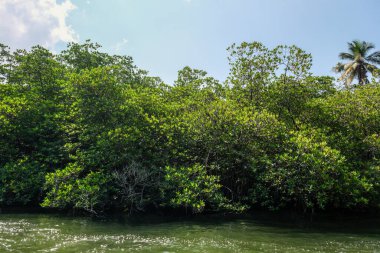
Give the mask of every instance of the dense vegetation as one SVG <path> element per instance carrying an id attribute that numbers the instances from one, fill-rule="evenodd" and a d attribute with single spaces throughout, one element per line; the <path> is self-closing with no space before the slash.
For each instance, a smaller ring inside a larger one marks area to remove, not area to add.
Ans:
<path id="1" fill-rule="evenodd" d="M 228 49 L 231 70 L 228 78 L 223 84 L 203 71 L 186 67 L 179 71 L 174 85 L 168 85 L 136 67 L 130 57 L 101 53 L 99 45 L 88 41 L 83 44 L 72 43 L 61 53 L 55 54 L 40 46 L 33 47 L 30 51 L 22 50 L 13 51 L 0 43 L 0 206 L 39 206 L 63 209 L 79 209 L 95 214 L 118 210 L 127 212 L 140 211 L 175 210 L 191 213 L 207 211 L 243 211 L 255 208 L 278 209 L 292 209 L 307 211 L 337 209 L 373 210 L 380 208 L 380 86 L 374 70 L 371 83 L 339 88 L 331 77 L 315 76 L 310 73 L 312 62 L 311 56 L 295 46 L 279 46 L 271 50 L 258 42 L 233 45 Z"/>

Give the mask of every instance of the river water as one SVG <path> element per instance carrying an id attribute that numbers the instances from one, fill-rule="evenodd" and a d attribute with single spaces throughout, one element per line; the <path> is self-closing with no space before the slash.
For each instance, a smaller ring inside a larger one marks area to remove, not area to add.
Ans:
<path id="1" fill-rule="evenodd" d="M 307 222 L 301 221 L 287 221 L 269 218 L 255 217 L 236 218 L 214 217 L 205 217 L 189 219 L 177 218 L 173 219 L 151 218 L 146 217 L 123 219 L 93 220 L 89 218 L 68 217 L 50 214 L 0 214 L 0 252 L 128 252 L 219 252 L 356 252 L 363 252 L 380 253 L 380 219 L 331 219 L 320 221 Z"/>

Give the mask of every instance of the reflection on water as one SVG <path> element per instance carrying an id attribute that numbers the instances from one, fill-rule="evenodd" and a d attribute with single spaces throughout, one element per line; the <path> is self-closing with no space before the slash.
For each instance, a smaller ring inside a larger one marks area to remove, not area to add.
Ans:
<path id="1" fill-rule="evenodd" d="M 0 252 L 372 252 L 380 252 L 380 221 L 376 219 L 362 221 L 352 220 L 315 222 L 311 224 L 305 223 L 286 223 L 269 219 L 247 218 L 242 219 L 210 218 L 204 217 L 200 219 L 163 221 L 155 219 L 146 220 L 136 219 L 129 221 L 96 221 L 86 218 L 77 218 L 61 217 L 53 215 L 0 214 Z"/>

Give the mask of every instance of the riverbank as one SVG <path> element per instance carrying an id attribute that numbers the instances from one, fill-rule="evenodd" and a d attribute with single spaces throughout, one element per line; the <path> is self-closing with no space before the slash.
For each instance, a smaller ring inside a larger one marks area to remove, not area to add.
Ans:
<path id="1" fill-rule="evenodd" d="M 50 208 L 34 207 L 2 207 L 0 210 L 0 215 L 49 215 L 68 218 L 87 218 L 96 221 L 110 222 L 117 221 L 125 223 L 155 223 L 158 221 L 166 221 L 168 222 L 182 220 L 205 222 L 209 220 L 215 220 L 232 221 L 238 219 L 243 219 L 256 220 L 264 222 L 286 223 L 303 225 L 308 225 L 333 222 L 344 224 L 350 221 L 355 221 L 372 223 L 373 220 L 380 220 L 380 213 L 377 211 L 365 211 L 339 210 L 327 211 L 312 213 L 303 213 L 292 210 L 271 211 L 263 210 L 253 210 L 249 212 L 241 213 L 219 213 L 215 212 L 211 213 L 193 214 L 185 214 L 182 212 L 141 212 L 131 213 L 115 212 L 109 213 L 99 216 L 92 216 L 87 213 L 79 211 L 54 209 Z"/>

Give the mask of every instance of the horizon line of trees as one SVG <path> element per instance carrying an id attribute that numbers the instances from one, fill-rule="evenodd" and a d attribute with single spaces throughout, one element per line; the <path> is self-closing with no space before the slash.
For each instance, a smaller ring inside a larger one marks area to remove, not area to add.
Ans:
<path id="1" fill-rule="evenodd" d="M 363 210 L 378 210 L 380 205 L 380 81 L 376 64 L 380 63 L 380 52 L 369 54 L 374 44 L 356 41 L 349 44 L 349 53 L 342 53 L 340 57 L 351 61 L 345 64 L 339 63 L 335 70 L 342 73 L 341 80 L 347 88 L 339 88 L 332 77 L 313 75 L 310 71 L 312 64 L 312 56 L 296 46 L 278 46 L 271 49 L 258 42 L 245 42 L 228 47 L 231 71 L 223 84 L 202 70 L 185 67 L 179 71 L 174 85 L 168 85 L 135 66 L 131 57 L 108 54 L 100 51 L 101 46 L 88 40 L 83 44 L 71 43 L 58 55 L 40 46 L 35 46 L 29 51 L 21 49 L 12 52 L 7 46 L 0 44 L 0 206 L 39 206 L 69 210 L 83 210 L 94 215 L 115 211 L 135 212 L 178 211 L 189 213 L 214 212 L 242 212 L 257 208 L 273 210 L 292 209 L 308 212 L 338 209 Z M 356 77 L 359 85 L 351 85 Z"/>

